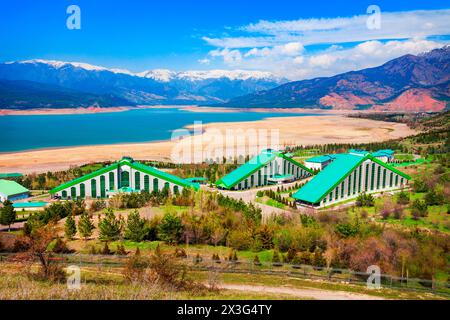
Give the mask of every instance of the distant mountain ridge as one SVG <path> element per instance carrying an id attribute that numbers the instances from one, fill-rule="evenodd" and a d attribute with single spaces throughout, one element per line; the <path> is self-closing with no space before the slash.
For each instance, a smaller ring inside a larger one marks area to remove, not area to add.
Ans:
<path id="1" fill-rule="evenodd" d="M 63 108 L 92 107 L 106 105 L 110 107 L 129 105 L 127 100 L 111 95 L 100 95 L 73 90 L 54 85 L 40 83 L 36 82 L 20 80 L 0 80 L 0 107 L 5 106 L 11 106 L 15 109 L 44 108 Z"/>
<path id="2" fill-rule="evenodd" d="M 136 73 L 120 69 L 111 69 L 78 62 L 69 62 L 37 59 L 15 62 L 8 62 L 0 64 L 0 79 L 7 81 L 29 81 L 87 93 L 98 97 L 97 105 L 104 106 L 115 106 L 115 103 L 107 101 L 122 101 L 125 105 L 148 104 L 205 104 L 225 102 L 234 97 L 260 90 L 272 88 L 287 81 L 266 72 L 234 70 L 234 71 L 221 70 L 176 72 L 160 69 Z M 28 102 L 31 108 L 38 103 L 25 96 L 17 96 L 20 106 L 24 106 Z M 12 100 L 11 104 L 6 105 L 2 103 L 1 107 L 16 107 L 16 103 Z M 47 98 L 48 107 L 52 107 L 51 96 Z M 84 101 L 80 101 L 80 106 L 84 106 Z M 71 101 L 76 105 L 76 99 Z"/>
<path id="3" fill-rule="evenodd" d="M 378 67 L 348 72 L 334 76 L 286 83 L 275 88 L 246 95 L 232 99 L 220 106 L 245 107 L 266 107 L 344 109 L 368 109 L 398 111 L 439 111 L 446 108 L 450 100 L 450 45 L 419 55 L 406 55 L 390 61 Z"/>

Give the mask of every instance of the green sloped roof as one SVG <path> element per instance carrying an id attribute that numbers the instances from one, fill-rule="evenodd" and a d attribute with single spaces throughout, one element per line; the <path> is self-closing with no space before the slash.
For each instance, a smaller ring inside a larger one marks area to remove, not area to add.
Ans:
<path id="1" fill-rule="evenodd" d="M 122 165 L 128 165 L 132 168 L 142 172 L 147 173 L 151 175 L 184 187 L 190 187 L 195 190 L 199 190 L 199 184 L 191 183 L 183 179 L 152 167 L 141 164 L 128 157 L 124 157 L 120 161 L 91 173 L 70 181 L 63 184 L 51 190 L 49 194 L 53 194 L 57 192 L 73 186 L 80 183 L 91 179 L 105 173 L 115 169 Z"/>
<path id="2" fill-rule="evenodd" d="M 140 171 L 162 179 L 184 187 L 189 187 L 194 189 L 197 190 L 199 189 L 199 185 L 197 183 L 193 183 L 174 175 L 168 173 L 149 166 L 144 165 L 138 162 L 133 162 L 129 165 L 133 168 Z"/>
<path id="3" fill-rule="evenodd" d="M 29 190 L 24 187 L 16 182 L 15 181 L 5 180 L 0 180 L 0 193 L 1 193 L 7 196 L 11 196 L 22 193 L 29 192 Z"/>
<path id="4" fill-rule="evenodd" d="M 102 174 L 118 168 L 119 164 L 118 162 L 113 164 L 95 171 L 86 175 L 67 182 L 51 190 L 50 189 L 50 194 L 53 194 L 60 191 L 78 184 L 96 177 Z"/>
<path id="5" fill-rule="evenodd" d="M 14 178 L 21 177 L 24 175 L 20 173 L 0 173 L 0 179 Z"/>
<path id="6" fill-rule="evenodd" d="M 277 157 L 280 157 L 298 166 L 311 173 L 312 171 L 296 161 L 282 153 L 274 150 L 268 149 L 270 150 L 265 150 L 260 153 L 252 158 L 247 162 L 219 180 L 215 184 L 220 187 L 227 188 L 232 188 L 241 181 L 249 176 L 273 160 Z"/>
<path id="7" fill-rule="evenodd" d="M 404 177 L 409 180 L 410 176 L 392 167 L 370 155 L 363 157 L 350 154 L 341 154 L 324 169 L 305 185 L 295 193 L 292 196 L 293 198 L 311 203 L 318 203 L 332 190 L 340 183 L 359 165 L 366 160 L 369 159 L 378 164 Z"/>
<path id="8" fill-rule="evenodd" d="M 331 155 L 320 155 L 322 156 L 317 156 L 306 159 L 305 162 L 316 163 L 321 163 L 336 159 Z"/>
<path id="9" fill-rule="evenodd" d="M 227 188 L 231 188 L 247 177 L 249 176 L 264 166 L 275 158 L 276 156 L 274 152 L 270 150 L 264 150 L 259 154 L 250 159 L 250 160 L 241 166 L 231 172 L 216 182 L 216 185 L 222 187 Z"/>
<path id="10" fill-rule="evenodd" d="M 369 154 L 369 152 L 365 150 L 355 149 L 350 149 L 349 148 L 348 153 L 361 156 L 365 156 Z"/>
<path id="11" fill-rule="evenodd" d="M 394 152 L 393 150 L 389 149 L 385 149 L 383 150 L 379 150 L 373 153 L 372 152 L 372 156 L 377 157 L 386 156 L 388 157 L 393 156 Z"/>

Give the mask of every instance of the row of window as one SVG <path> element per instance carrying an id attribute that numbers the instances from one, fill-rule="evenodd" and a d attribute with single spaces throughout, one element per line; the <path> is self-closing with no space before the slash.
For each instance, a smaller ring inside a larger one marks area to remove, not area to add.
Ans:
<path id="1" fill-rule="evenodd" d="M 144 176 L 144 188 L 142 189 L 140 183 L 140 172 L 135 172 L 135 189 L 138 190 L 144 190 L 148 192 L 153 191 L 159 191 L 159 179 L 154 177 L 153 181 L 153 188 L 154 189 L 150 190 L 150 177 L 147 175 Z M 76 187 L 70 187 L 70 197 L 73 199 L 78 197 L 82 198 L 86 197 L 85 187 L 85 183 L 80 183 L 79 187 L 80 191 L 80 195 L 77 195 Z M 105 177 L 103 174 L 100 178 L 100 198 L 106 198 L 106 184 Z M 130 187 L 129 178 L 129 174 L 126 170 L 121 173 L 121 187 Z M 98 197 L 97 188 L 97 182 L 95 178 L 90 180 L 91 191 L 90 195 L 93 199 Z M 110 191 L 115 190 L 114 172 L 109 172 L 109 181 Z M 179 193 L 179 186 L 175 185 L 173 188 L 174 195 L 175 194 Z M 65 199 L 69 196 L 66 190 L 62 191 L 62 198 Z M 170 186 L 169 182 L 165 182 L 163 189 L 170 189 Z"/>
<path id="2" fill-rule="evenodd" d="M 369 171 L 371 175 L 370 184 L 370 191 L 376 190 L 380 189 L 385 189 L 387 186 L 387 175 L 389 172 L 389 188 L 399 185 L 399 175 L 396 174 L 394 179 L 394 172 L 388 170 L 379 165 L 376 169 L 375 163 L 370 164 L 366 164 L 365 169 L 365 175 L 364 190 L 369 191 L 368 187 L 369 179 Z M 347 197 L 354 195 L 361 192 L 362 184 L 362 172 L 363 166 L 361 166 L 356 169 L 349 175 L 347 179 L 348 183 L 347 190 Z M 345 179 L 340 185 L 335 188 L 334 193 L 334 200 L 336 201 L 340 198 L 344 198 L 345 184 Z M 328 196 L 323 199 L 324 203 L 333 201 L 333 191 L 331 191 Z M 400 185 L 403 185 L 404 181 L 403 176 L 400 180 Z M 375 186 L 375 180 L 376 182 L 376 189 Z"/>

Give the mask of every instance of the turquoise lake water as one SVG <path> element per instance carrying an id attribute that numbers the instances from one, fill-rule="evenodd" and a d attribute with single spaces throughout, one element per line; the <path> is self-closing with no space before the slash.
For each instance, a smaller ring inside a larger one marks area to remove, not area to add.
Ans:
<path id="1" fill-rule="evenodd" d="M 223 122 L 253 121 L 271 117 L 304 116 L 312 114 L 287 113 L 229 112 L 215 112 L 211 113 L 205 112 L 192 112 L 174 108 L 158 108 L 156 109 L 137 109 L 121 112 L 88 114 L 58 115 L 0 116 L 0 152 L 8 152 L 45 148 L 90 145 L 156 141 L 170 139 L 173 130 L 180 129 L 197 121 L 202 121 L 202 123 Z"/>

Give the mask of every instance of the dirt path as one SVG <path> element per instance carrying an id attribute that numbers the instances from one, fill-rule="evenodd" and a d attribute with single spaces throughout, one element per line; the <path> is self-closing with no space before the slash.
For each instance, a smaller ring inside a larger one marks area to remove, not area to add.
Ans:
<path id="1" fill-rule="evenodd" d="M 223 289 L 250 292 L 266 293 L 283 294 L 291 295 L 300 298 L 309 298 L 319 300 L 384 300 L 383 298 L 364 294 L 344 292 L 345 291 L 337 291 L 314 289 L 301 289 L 286 287 L 272 287 L 266 286 L 248 285 L 226 284 L 222 284 L 220 287 Z"/>

